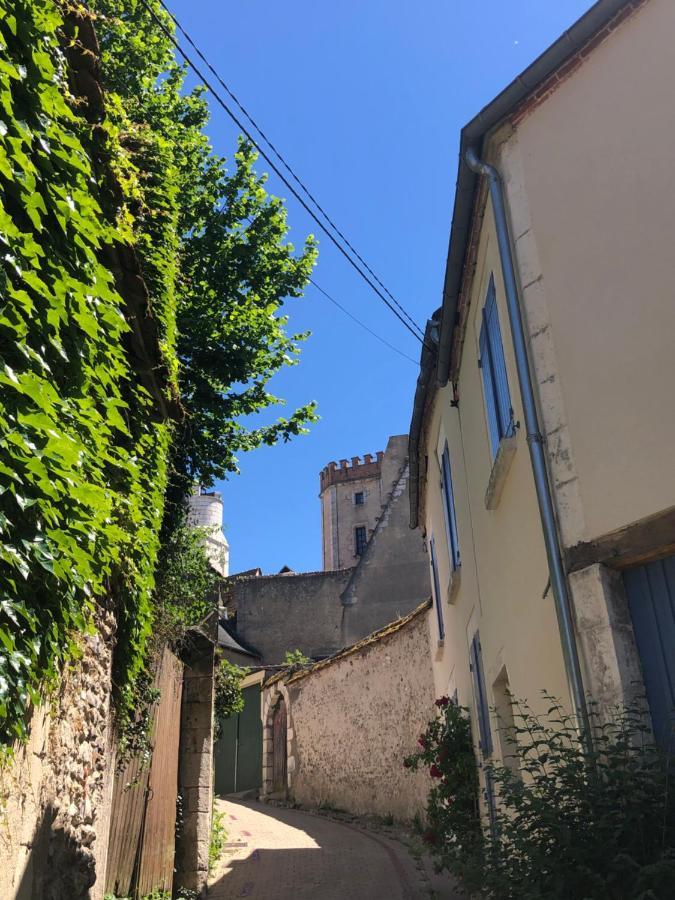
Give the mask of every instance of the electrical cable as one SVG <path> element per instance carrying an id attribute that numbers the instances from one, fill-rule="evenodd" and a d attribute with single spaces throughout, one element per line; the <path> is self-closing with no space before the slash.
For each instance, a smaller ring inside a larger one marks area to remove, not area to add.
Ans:
<path id="1" fill-rule="evenodd" d="M 321 294 L 361 327 L 383 344 L 396 353 L 412 363 L 415 367 L 419 367 L 419 363 L 402 351 L 390 343 L 380 335 L 356 317 L 346 308 L 320 286 L 317 282 L 310 278 L 309 281 Z"/>
<path id="2" fill-rule="evenodd" d="M 163 0 L 159 0 L 160 4 L 173 21 L 175 25 L 235 104 L 271 149 L 286 170 L 345 244 L 406 318 L 423 337 L 423 331 L 387 287 L 383 283 L 323 208 L 286 160 L 278 149 L 215 69 L 199 48 L 175 15 L 171 11 Z"/>
<path id="3" fill-rule="evenodd" d="M 313 278 L 309 277 L 308 281 L 327 299 L 357 324 L 386 346 L 418 367 L 419 363 L 402 351 L 390 343 L 378 333 L 373 330 L 359 319 L 316 282 Z M 254 220 L 247 216 L 248 223 L 254 226 Z M 222 213 L 225 207 L 223 206 L 220 211 Z"/>
<path id="4" fill-rule="evenodd" d="M 413 336 L 423 344 L 425 339 L 416 332 L 422 331 L 404 311 L 406 317 L 412 322 L 416 331 L 412 327 L 349 254 L 323 223 L 282 173 L 267 153 L 254 138 L 249 131 L 209 82 L 199 68 L 182 48 L 176 39 L 149 4 L 147 0 L 141 0 L 142 4 L 157 24 L 181 55 L 188 65 L 209 90 L 219 104 L 243 133 L 259 151 L 262 156 L 310 216 L 352 266 Z"/>

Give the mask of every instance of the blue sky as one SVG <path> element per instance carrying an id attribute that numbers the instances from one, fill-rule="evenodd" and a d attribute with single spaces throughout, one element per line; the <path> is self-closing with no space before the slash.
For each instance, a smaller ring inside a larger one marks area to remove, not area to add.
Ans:
<path id="1" fill-rule="evenodd" d="M 590 6 L 590 0 L 482 0 L 429 0 L 414 5 L 398 0 L 287 0 L 166 0 L 208 58 L 377 274 L 421 325 L 440 302 L 457 166 L 458 135 L 462 126 Z M 319 470 L 329 461 L 384 449 L 388 435 L 408 432 L 417 367 L 379 343 L 309 286 L 304 298 L 286 305 L 293 331 L 312 330 L 298 366 L 277 376 L 270 389 L 287 401 L 286 411 L 316 399 L 321 419 L 309 435 L 275 448 L 262 448 L 240 458 L 241 474 L 217 485 L 224 498 L 225 530 L 231 549 L 232 572 L 258 566 L 273 573 L 286 564 L 297 571 L 321 569 Z M 314 280 L 386 340 L 417 361 L 420 347 L 319 232 L 320 252 Z M 214 102 L 208 132 L 217 153 L 231 157 L 238 131 Z M 298 244 L 317 227 L 291 196 L 288 201 L 291 238 Z M 268 189 L 286 199 L 290 192 L 272 175 Z"/>

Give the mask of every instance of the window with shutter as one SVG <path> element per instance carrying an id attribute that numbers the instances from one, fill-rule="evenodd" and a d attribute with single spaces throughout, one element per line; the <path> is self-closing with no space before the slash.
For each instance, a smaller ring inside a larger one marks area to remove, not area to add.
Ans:
<path id="1" fill-rule="evenodd" d="M 433 536 L 430 539 L 430 557 L 432 573 L 432 578 L 434 598 L 437 614 L 439 637 L 440 641 L 444 639 L 444 624 L 442 606 L 440 591 L 437 562 L 435 543 Z"/>
<path id="2" fill-rule="evenodd" d="M 486 299 L 482 314 L 482 320 L 479 338 L 479 365 L 481 369 L 489 435 L 493 459 L 495 458 L 502 438 L 511 436 L 515 432 L 502 338 L 496 301 L 494 280 L 491 276 Z"/>
<path id="3" fill-rule="evenodd" d="M 441 488 L 444 500 L 444 510 L 446 530 L 452 569 L 456 570 L 460 564 L 459 542 L 458 537 L 454 496 L 450 464 L 448 446 L 446 441 L 442 456 L 441 467 Z"/>
<path id="4" fill-rule="evenodd" d="M 367 543 L 367 535 L 365 526 L 357 526 L 354 530 L 355 554 L 356 556 L 360 556 L 364 553 Z"/>
<path id="5" fill-rule="evenodd" d="M 489 715 L 489 707 L 484 676 L 479 632 L 477 630 L 471 643 L 470 654 L 470 667 L 472 676 L 477 719 L 479 728 L 480 746 L 483 756 L 487 757 L 491 754 L 493 749 Z"/>

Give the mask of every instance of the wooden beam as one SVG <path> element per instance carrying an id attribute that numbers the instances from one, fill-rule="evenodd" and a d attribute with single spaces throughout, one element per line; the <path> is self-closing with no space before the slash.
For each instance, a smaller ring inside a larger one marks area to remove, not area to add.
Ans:
<path id="1" fill-rule="evenodd" d="M 613 568 L 620 569 L 653 561 L 675 553 L 675 506 L 665 511 L 627 526 L 589 542 L 582 542 L 564 551 L 567 572 L 574 572 L 597 563 L 602 563 Z"/>

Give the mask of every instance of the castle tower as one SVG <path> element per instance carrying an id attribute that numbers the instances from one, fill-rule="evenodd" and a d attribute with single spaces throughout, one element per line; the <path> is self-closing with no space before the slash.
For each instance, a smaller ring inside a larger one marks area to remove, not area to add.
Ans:
<path id="1" fill-rule="evenodd" d="M 390 437 L 385 451 L 352 458 L 329 463 L 320 473 L 320 494 L 322 513 L 323 570 L 333 570 L 355 566 L 373 531 L 395 482 L 405 463 L 407 455 L 407 435 Z"/>
<path id="2" fill-rule="evenodd" d="M 220 494 L 216 492 L 203 492 L 200 486 L 196 486 L 188 502 L 188 522 L 191 526 L 204 528 L 204 537 L 206 554 L 212 566 L 221 576 L 225 577 L 229 576 L 229 544 L 222 530 L 223 520 L 223 502 Z"/>

